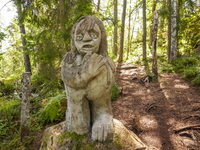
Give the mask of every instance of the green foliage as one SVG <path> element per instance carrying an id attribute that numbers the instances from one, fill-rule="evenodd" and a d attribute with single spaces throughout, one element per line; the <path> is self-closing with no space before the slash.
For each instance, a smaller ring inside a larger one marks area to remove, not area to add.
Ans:
<path id="1" fill-rule="evenodd" d="M 196 77 L 192 80 L 192 83 L 196 85 L 200 85 L 200 73 L 199 75 L 200 72 L 199 72 Z"/>
<path id="2" fill-rule="evenodd" d="M 191 78 L 196 76 L 198 73 L 197 69 L 195 68 L 197 67 L 188 67 L 184 69 L 183 72 L 183 77 L 187 78 Z"/>
<path id="3" fill-rule="evenodd" d="M 170 63 L 167 63 L 166 61 L 158 63 L 160 64 L 160 70 L 166 72 L 168 72 L 179 73 L 183 75 L 183 77 L 188 79 L 191 80 L 192 83 L 196 85 L 200 85 L 200 57 L 198 56 L 190 56 L 185 57 L 181 57 Z"/>
<path id="4" fill-rule="evenodd" d="M 6 34 L 4 32 L 0 32 L 0 41 L 4 39 L 6 36 Z"/>
<path id="5" fill-rule="evenodd" d="M 19 131 L 17 130 L 19 127 L 20 107 L 20 100 L 12 99 L 6 100 L 3 98 L 1 98 L 0 101 L 0 140 L 6 139 L 12 137 L 11 135 L 17 134 Z"/>
<path id="6" fill-rule="evenodd" d="M 43 107 L 40 111 L 40 119 L 41 123 L 45 125 L 50 123 L 54 121 L 57 122 L 61 121 L 63 118 L 65 114 L 67 108 L 66 103 L 67 102 L 66 99 L 66 94 L 60 94 L 56 96 L 49 99 L 50 100 L 45 99 L 41 100 L 43 101 L 44 109 Z"/>
<path id="7" fill-rule="evenodd" d="M 92 15 L 92 11 L 93 7 L 92 2 L 91 0 L 82 0 L 78 2 L 76 6 L 75 13 L 76 16 L 75 17 L 76 20 L 82 16 L 91 15 Z"/>
<path id="8" fill-rule="evenodd" d="M 163 61 L 163 62 L 158 63 L 159 69 L 161 72 L 165 72 L 170 73 L 174 72 L 174 68 L 172 64 L 168 63 L 167 61 Z"/>
<path id="9" fill-rule="evenodd" d="M 116 100 L 119 96 L 119 92 L 120 92 L 117 82 L 115 81 L 113 86 L 111 99 L 112 101 Z"/>
<path id="10" fill-rule="evenodd" d="M 181 72 L 185 69 L 183 68 L 192 67 L 194 65 L 196 65 L 198 61 L 197 57 L 182 57 L 177 59 L 173 62 L 172 63 L 174 66 L 175 71 L 177 72 Z"/>
<path id="11" fill-rule="evenodd" d="M 14 82 L 11 80 L 5 80 L 1 82 L 0 80 L 0 94 L 1 92 L 0 98 L 2 96 L 6 96 L 13 95 L 14 89 L 15 91 Z"/>
<path id="12" fill-rule="evenodd" d="M 180 14 L 183 16 L 180 16 L 179 34 L 179 45 L 182 47 L 184 48 L 179 52 L 189 54 L 196 52 L 194 50 L 200 45 L 198 44 L 197 44 L 200 38 L 200 24 L 196 23 L 199 21 L 200 17 L 200 9 L 197 4 L 196 4 L 191 1 L 188 1 L 188 3 L 186 6 L 185 3 L 179 5 L 183 5 L 178 7 L 183 9 L 180 9 Z M 189 4 L 193 3 L 192 5 Z M 189 6 L 191 7 L 188 7 Z"/>

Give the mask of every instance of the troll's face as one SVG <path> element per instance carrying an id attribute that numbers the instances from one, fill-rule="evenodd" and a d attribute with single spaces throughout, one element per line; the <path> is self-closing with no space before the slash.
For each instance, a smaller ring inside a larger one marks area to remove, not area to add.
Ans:
<path id="1" fill-rule="evenodd" d="M 88 19 L 89 20 L 82 20 L 78 23 L 76 27 L 75 32 L 74 40 L 75 46 L 80 55 L 84 55 L 88 52 L 97 53 L 99 49 L 99 46 L 101 42 L 101 31 L 98 25 L 94 22 Z"/>

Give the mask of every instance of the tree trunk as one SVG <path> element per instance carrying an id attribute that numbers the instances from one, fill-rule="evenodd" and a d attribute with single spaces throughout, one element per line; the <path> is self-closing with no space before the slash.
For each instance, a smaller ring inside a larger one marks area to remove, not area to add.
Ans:
<path id="1" fill-rule="evenodd" d="M 132 26 L 131 36 L 130 41 L 132 42 L 133 37 L 135 28 L 135 24 L 137 17 L 138 13 L 138 9 L 137 9 L 135 14 L 134 23 Z M 130 49 L 132 49 L 132 44 L 130 44 Z"/>
<path id="2" fill-rule="evenodd" d="M 130 5 L 129 18 L 128 31 L 128 41 L 127 54 L 127 59 L 128 59 L 130 51 L 130 39 L 131 25 L 130 26 L 131 19 L 131 14 L 132 14 L 131 10 L 131 6 Z"/>
<path id="3" fill-rule="evenodd" d="M 116 43 L 118 43 L 117 41 L 118 37 L 117 39 L 118 35 L 118 32 L 117 34 L 118 31 L 117 32 L 118 29 L 118 7 L 117 9 L 118 5 L 118 0 L 114 0 L 114 37 L 113 42 L 114 40 L 113 47 L 113 56 L 117 56 L 118 48 L 118 44 Z"/>
<path id="4" fill-rule="evenodd" d="M 20 124 L 21 123 L 20 127 L 21 135 L 21 139 L 23 142 L 24 137 L 28 135 L 29 133 L 29 120 L 30 114 L 29 116 L 30 105 L 30 101 L 31 87 L 31 83 L 30 79 L 31 73 L 29 72 L 25 72 L 24 74 L 23 72 L 22 79 L 23 84 L 22 87 L 22 93 L 21 110 L 21 120 Z"/>
<path id="5" fill-rule="evenodd" d="M 126 9 L 127 0 L 124 0 L 123 5 L 122 21 L 121 31 L 120 46 L 120 50 L 118 62 L 123 62 L 123 52 L 124 38 L 125 23 Z"/>
<path id="6" fill-rule="evenodd" d="M 2 71 L 4 76 L 5 75 L 5 65 L 4 65 L 4 59 L 2 57 L 1 62 L 2 62 L 2 65 L 1 65 L 2 66 Z M 3 53 L 3 50 L 1 49 L 1 53 Z M 1 44 L 1 43 L 0 43 Z M 0 47 L 1 48 L 1 47 Z"/>
<path id="7" fill-rule="evenodd" d="M 172 9 L 171 18 L 171 45 L 170 60 L 172 61 L 176 59 L 177 57 L 177 16 L 176 12 L 177 14 L 176 4 L 176 0 L 171 0 Z"/>
<path id="8" fill-rule="evenodd" d="M 19 24 L 21 36 L 22 43 L 23 49 L 24 62 L 25 68 L 25 72 L 30 72 L 31 74 L 31 68 L 30 59 L 28 53 L 25 51 L 27 50 L 26 45 L 27 47 L 26 42 L 26 40 L 24 36 L 26 33 L 25 34 L 25 29 L 24 24 L 20 23 L 23 21 L 21 21 L 21 17 L 22 11 L 21 5 L 20 3 L 17 7 L 17 10 L 19 18 Z"/>
<path id="9" fill-rule="evenodd" d="M 97 12 L 99 12 L 100 6 L 100 0 L 98 0 L 97 8 Z"/>
<path id="10" fill-rule="evenodd" d="M 165 24 L 166 20 L 164 16 L 160 16 L 159 19 L 160 25 L 158 27 L 160 28 L 157 30 L 160 30 L 160 33 L 158 37 L 159 40 L 157 44 L 159 46 L 157 47 L 162 47 L 164 43 L 166 38 L 165 37 Z M 161 9 L 165 10 L 164 9 L 168 6 L 165 5 L 167 5 L 166 0 L 163 0 L 162 3 Z"/>
<path id="11" fill-rule="evenodd" d="M 151 25 L 150 30 L 150 36 L 149 43 L 149 47 L 150 49 L 153 41 L 153 34 L 152 30 L 153 32 L 153 28 Z M 154 13 L 154 12 L 156 9 L 157 0 L 154 0 L 152 7 L 152 19 L 153 21 Z"/>
<path id="12" fill-rule="evenodd" d="M 65 0 L 59 0 L 60 8 L 60 24 L 61 30 L 63 37 L 63 41 L 62 39 L 63 43 L 63 49 L 61 51 L 61 59 L 67 51 L 67 46 L 65 42 L 64 37 L 65 32 L 67 32 L 65 27 L 65 23 L 68 18 L 66 15 L 66 13 Z"/>
<path id="13" fill-rule="evenodd" d="M 152 69 L 152 73 L 157 76 L 158 72 L 157 74 L 157 54 L 156 50 L 157 46 L 156 48 L 157 35 L 158 21 L 158 15 L 156 11 L 154 12 L 153 25 L 153 32 L 152 30 L 153 34 L 152 47 L 153 56 Z"/>
<path id="14" fill-rule="evenodd" d="M 143 59 L 146 64 L 146 0 L 143 0 Z"/>
<path id="15" fill-rule="evenodd" d="M 167 50 L 168 57 L 168 61 L 172 60 L 171 59 L 170 57 L 171 47 L 171 0 L 168 0 L 168 7 L 169 11 L 168 22 L 168 52 Z"/>

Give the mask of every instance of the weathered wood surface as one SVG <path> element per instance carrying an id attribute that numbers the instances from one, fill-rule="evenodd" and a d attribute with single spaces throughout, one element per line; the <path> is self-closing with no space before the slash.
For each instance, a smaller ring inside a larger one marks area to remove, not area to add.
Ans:
<path id="1" fill-rule="evenodd" d="M 31 82 L 30 78 L 31 74 L 30 72 L 26 72 L 22 74 L 22 92 L 21 109 L 21 117 L 20 124 L 21 122 L 20 128 L 21 134 L 21 138 L 23 141 L 23 138 L 29 134 L 29 126 L 30 110 L 30 103 L 31 87 Z"/>

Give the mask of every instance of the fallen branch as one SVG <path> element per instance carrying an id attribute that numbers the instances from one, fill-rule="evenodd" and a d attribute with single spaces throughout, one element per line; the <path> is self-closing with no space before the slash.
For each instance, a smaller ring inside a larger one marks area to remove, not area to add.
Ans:
<path id="1" fill-rule="evenodd" d="M 200 124 L 195 124 L 197 125 L 191 125 L 183 127 L 179 129 L 174 129 L 174 133 L 176 134 L 183 131 L 193 129 L 200 129 Z"/>

